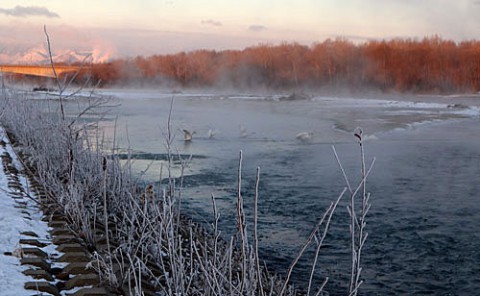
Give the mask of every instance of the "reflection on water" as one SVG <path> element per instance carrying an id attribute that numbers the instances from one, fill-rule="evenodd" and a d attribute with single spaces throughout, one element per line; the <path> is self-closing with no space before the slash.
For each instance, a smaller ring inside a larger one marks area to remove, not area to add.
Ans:
<path id="1" fill-rule="evenodd" d="M 452 108 L 445 104 L 414 103 L 405 101 L 315 97 L 311 100 L 279 101 L 277 96 L 235 96 L 199 94 L 193 95 L 177 94 L 172 111 L 173 151 L 179 156 L 174 173 L 178 175 L 179 162 L 191 154 L 193 157 L 186 171 L 184 195 L 186 213 L 199 221 L 212 222 L 211 195 L 215 196 L 221 213 L 220 225 L 224 234 L 232 233 L 235 222 L 236 179 L 239 150 L 243 151 L 243 190 L 248 220 L 252 220 L 251 214 L 256 167 L 261 166 L 259 213 L 260 251 L 272 271 L 284 272 L 324 210 L 343 188 L 343 179 L 333 156 L 331 145 L 335 146 L 354 184 L 359 180 L 359 150 L 351 131 L 360 125 L 368 136 L 366 145 L 367 159 L 377 157 L 377 163 L 368 183 L 372 205 L 367 226 L 369 234 L 363 258 L 365 283 L 361 290 L 365 295 L 434 294 L 474 294 L 480 287 L 476 277 L 480 271 L 480 221 L 478 195 L 480 191 L 480 152 L 478 108 Z M 134 166 L 138 172 L 148 169 L 144 177 L 152 182 L 158 181 L 165 159 L 165 142 L 167 122 L 172 95 L 153 92 L 109 91 L 121 105 L 117 110 L 116 137 L 121 147 L 133 149 Z M 326 275 L 331 279 L 327 289 L 332 295 L 343 294 L 348 283 L 349 255 L 347 199 L 344 199 L 335 214 L 320 261 L 316 279 L 320 282 Z M 301 285 L 311 265 L 310 259 L 302 259 L 293 279 Z M 196 132 L 191 143 L 185 145 L 182 132 L 184 128 Z M 295 136 L 301 132 L 313 132 L 309 141 L 299 141 Z M 111 132 L 113 121 L 105 121 L 103 125 Z"/>

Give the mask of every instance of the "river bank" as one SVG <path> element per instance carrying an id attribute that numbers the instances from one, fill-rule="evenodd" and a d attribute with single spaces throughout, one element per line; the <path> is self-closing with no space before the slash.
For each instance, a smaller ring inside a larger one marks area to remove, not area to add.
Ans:
<path id="1" fill-rule="evenodd" d="M 48 225 L 41 220 L 42 215 L 39 211 L 36 204 L 24 196 L 22 192 L 23 188 L 12 188 L 11 178 L 7 177 L 5 163 L 3 160 L 0 164 L 0 206 L 2 210 L 0 217 L 0 285 L 3 295 L 7 295 L 11 296 L 16 295 L 31 295 L 33 291 L 27 291 L 24 287 L 25 283 L 32 279 L 23 273 L 27 268 L 20 263 L 20 251 L 22 247 L 20 240 L 33 237 L 24 234 L 35 233 L 40 240 L 47 240 L 48 234 Z M 21 166 L 12 149 L 3 129 L 0 129 L 0 142 L 4 143 L 0 147 L 0 154 L 2 158 L 9 157 L 12 159 L 12 164 L 16 169 L 21 170 Z M 27 183 L 25 179 L 19 176 L 19 181 L 23 184 Z"/>
<path id="2" fill-rule="evenodd" d="M 5 130 L 0 128 L 0 186 L 1 190 L 0 199 L 0 204 L 2 208 L 0 231 L 1 242 L 0 247 L 0 280 L 1 294 L 7 296 L 20 295 L 31 295 L 37 293 L 56 296 L 65 295 L 77 296 L 82 295 L 112 295 L 111 287 L 101 282 L 101 278 L 93 266 L 96 260 L 94 255 L 89 251 L 85 241 L 79 234 L 71 230 L 71 223 L 65 215 L 55 209 L 47 198 L 42 185 L 37 183 L 35 177 L 30 170 L 18 156 Z M 97 233 L 97 240 L 104 240 L 102 233 Z"/>

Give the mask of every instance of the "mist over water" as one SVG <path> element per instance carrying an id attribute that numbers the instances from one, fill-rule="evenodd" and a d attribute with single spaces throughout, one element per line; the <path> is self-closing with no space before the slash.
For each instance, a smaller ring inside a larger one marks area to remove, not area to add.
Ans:
<path id="1" fill-rule="evenodd" d="M 368 237 L 363 256 L 363 278 L 362 295 L 378 295 L 475 294 L 480 288 L 477 278 L 480 271 L 479 199 L 480 153 L 479 108 L 449 105 L 444 102 L 418 102 L 418 98 L 400 99 L 315 97 L 302 100 L 284 100 L 282 95 L 250 95 L 206 93 L 174 94 L 152 91 L 104 90 L 105 94 L 112 95 L 120 105 L 110 117 L 116 117 L 116 138 L 121 148 L 131 148 L 136 156 L 134 167 L 150 183 L 166 177 L 166 167 L 161 168 L 166 151 L 165 140 L 170 104 L 174 97 L 171 123 L 174 134 L 174 152 L 185 156 L 192 155 L 192 160 L 185 172 L 182 206 L 186 214 L 203 223 L 212 223 L 211 195 L 215 195 L 220 214 L 220 227 L 226 236 L 233 233 L 235 225 L 236 186 L 239 150 L 243 151 L 243 175 L 242 192 L 245 199 L 247 218 L 251 223 L 256 166 L 261 167 L 259 211 L 260 252 L 271 271 L 285 272 L 325 209 L 338 195 L 344 187 L 343 178 L 334 157 L 331 146 L 335 146 L 353 185 L 359 181 L 360 165 L 359 149 L 352 132 L 359 125 L 366 135 L 367 162 L 376 157 L 377 161 L 367 186 L 372 195 L 372 207 L 367 220 Z M 321 252 L 316 278 L 319 284 L 327 275 L 331 280 L 325 289 L 332 295 L 346 294 L 350 261 L 347 201 L 344 197 L 334 217 L 325 247 Z M 312 249 L 301 261 L 294 274 L 295 284 L 304 285 L 311 267 Z M 192 143 L 184 143 L 182 128 L 195 132 Z M 107 136 L 113 137 L 114 121 L 102 122 Z M 312 138 L 304 142 L 295 138 L 299 132 L 312 132 Z M 174 173 L 179 174 L 178 166 Z"/>

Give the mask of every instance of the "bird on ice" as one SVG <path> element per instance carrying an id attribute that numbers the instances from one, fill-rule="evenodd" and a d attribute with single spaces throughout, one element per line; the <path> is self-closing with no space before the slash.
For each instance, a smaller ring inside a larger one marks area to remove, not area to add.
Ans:
<path id="1" fill-rule="evenodd" d="M 189 142 L 192 141 L 193 136 L 196 132 L 195 131 L 191 132 L 185 129 L 182 129 L 182 130 L 184 134 L 184 138 L 185 142 Z"/>
<path id="2" fill-rule="evenodd" d="M 301 132 L 297 134 L 295 138 L 298 140 L 300 140 L 302 142 L 306 142 L 311 140 L 313 136 L 313 132 Z"/>

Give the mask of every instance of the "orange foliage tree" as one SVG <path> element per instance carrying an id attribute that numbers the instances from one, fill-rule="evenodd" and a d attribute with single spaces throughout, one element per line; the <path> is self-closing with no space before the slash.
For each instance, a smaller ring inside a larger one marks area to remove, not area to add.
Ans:
<path id="1" fill-rule="evenodd" d="M 226 50 L 222 51 L 202 50 L 165 55 L 156 55 L 149 57 L 137 57 L 133 59 L 120 59 L 106 63 L 94 64 L 90 76 L 106 85 L 133 80 L 153 83 L 166 82 L 185 87 L 217 86 L 222 85 L 237 87 L 265 87 L 277 89 L 287 89 L 299 87 L 363 87 L 380 89 L 384 91 L 435 92 L 480 92 L 480 41 L 466 41 L 458 43 L 435 36 L 421 39 L 411 39 L 373 40 L 359 44 L 340 38 L 334 40 L 330 39 L 308 46 L 296 43 L 262 44 L 240 50 Z"/>

